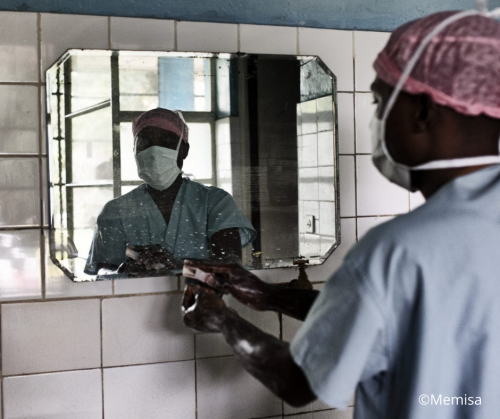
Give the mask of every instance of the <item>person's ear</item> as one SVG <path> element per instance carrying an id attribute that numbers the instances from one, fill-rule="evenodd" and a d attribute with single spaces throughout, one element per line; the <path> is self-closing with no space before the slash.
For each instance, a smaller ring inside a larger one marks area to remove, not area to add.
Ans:
<path id="1" fill-rule="evenodd" d="M 183 160 L 187 158 L 188 154 L 189 154 L 190 144 L 183 141 L 182 152 L 183 150 L 182 158 Z"/>
<path id="2" fill-rule="evenodd" d="M 426 94 L 416 95 L 415 119 L 415 123 L 414 130 L 418 133 L 422 133 L 430 130 L 435 121 L 437 117 L 438 108 L 434 101 Z"/>

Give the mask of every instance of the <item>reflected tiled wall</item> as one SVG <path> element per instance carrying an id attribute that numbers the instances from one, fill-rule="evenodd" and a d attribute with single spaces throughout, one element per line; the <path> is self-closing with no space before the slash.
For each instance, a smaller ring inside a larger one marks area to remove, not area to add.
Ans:
<path id="1" fill-rule="evenodd" d="M 419 205 L 422 200 L 388 183 L 373 168 L 370 161 L 368 122 L 373 110 L 370 100 L 369 85 L 373 75 L 370 64 L 387 38 L 387 34 L 300 28 L 224 24 L 16 12 L 0 12 L 0 238 L 0 289 L 2 373 L 2 413 L 4 419 L 21 418 L 115 418 L 236 419 L 292 416 L 299 419 L 346 419 L 352 417 L 352 407 L 342 413 L 317 402 L 303 409 L 292 409 L 273 396 L 259 383 L 242 370 L 219 335 L 194 335 L 182 325 L 179 306 L 181 294 L 178 278 L 169 278 L 90 283 L 71 283 L 47 258 L 47 189 L 45 184 L 46 152 L 43 121 L 44 71 L 68 48 L 118 48 L 164 50 L 318 54 L 338 77 L 338 108 L 340 152 L 341 245 L 324 265 L 309 269 L 310 278 L 317 283 L 324 282 L 340 264 L 347 250 L 372 226 Z M 299 324 L 289 320 L 280 325 L 278 316 L 272 313 L 254 313 L 231 300 L 232 305 L 244 316 L 268 332 L 290 340 Z M 274 283 L 288 281 L 297 275 L 294 270 L 257 271 L 263 279 Z"/>

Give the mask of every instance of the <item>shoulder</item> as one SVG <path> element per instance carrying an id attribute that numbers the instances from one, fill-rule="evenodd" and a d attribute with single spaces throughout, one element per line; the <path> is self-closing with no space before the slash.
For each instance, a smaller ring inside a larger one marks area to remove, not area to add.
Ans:
<path id="1" fill-rule="evenodd" d="M 106 203 L 103 208 L 98 218 L 99 219 L 114 217 L 116 217 L 121 211 L 130 209 L 131 207 L 135 207 L 142 198 L 145 192 L 145 184 L 140 185 L 131 191 L 125 194 L 111 200 Z"/>
<path id="2" fill-rule="evenodd" d="M 220 188 L 213 186 L 207 186 L 200 183 L 192 180 L 188 178 L 183 178 L 186 188 L 193 192 L 206 195 L 210 200 L 216 199 L 220 200 L 226 197 L 230 197 L 232 198 L 230 194 L 226 191 Z"/>

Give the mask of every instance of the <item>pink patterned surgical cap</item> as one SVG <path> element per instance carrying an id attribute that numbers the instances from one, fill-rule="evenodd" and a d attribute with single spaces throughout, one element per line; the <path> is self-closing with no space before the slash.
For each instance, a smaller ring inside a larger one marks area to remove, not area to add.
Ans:
<path id="1" fill-rule="evenodd" d="M 434 37 L 424 50 L 410 76 L 403 85 L 403 90 L 411 94 L 428 94 L 437 104 L 449 107 L 462 114 L 473 116 L 484 114 L 493 118 L 500 118 L 500 24 L 494 19 L 478 15 L 472 15 L 461 19 L 449 25 Z M 394 87 L 406 65 L 425 36 L 441 22 L 457 12 L 440 12 L 408 23 L 396 29 L 374 63 L 374 67 L 378 78 Z"/>
<path id="2" fill-rule="evenodd" d="M 157 127 L 174 133 L 181 137 L 183 126 L 184 128 L 183 139 L 187 144 L 188 140 L 188 127 L 180 116 L 175 112 L 162 108 L 156 108 L 143 113 L 133 121 L 132 128 L 134 138 L 136 138 L 141 130 L 147 127 Z"/>

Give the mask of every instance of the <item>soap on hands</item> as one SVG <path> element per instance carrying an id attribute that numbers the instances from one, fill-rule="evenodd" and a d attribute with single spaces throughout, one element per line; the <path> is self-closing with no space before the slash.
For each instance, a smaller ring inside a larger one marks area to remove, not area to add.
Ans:
<path id="1" fill-rule="evenodd" d="M 271 285 L 266 283 L 237 263 L 224 264 L 211 261 L 206 261 L 184 260 L 183 276 L 194 278 L 212 288 L 220 291 L 225 294 L 230 294 L 242 303 L 256 310 L 262 311 L 267 309 L 266 299 L 270 292 Z"/>
<path id="2" fill-rule="evenodd" d="M 195 278 L 210 287 L 220 291 L 225 294 L 230 294 L 243 304 L 258 311 L 275 311 L 303 321 L 319 293 L 315 290 L 287 288 L 280 285 L 266 283 L 237 263 L 227 264 L 220 264 L 208 261 L 202 261 L 186 260 L 184 266 L 185 275 Z"/>
<path id="3" fill-rule="evenodd" d="M 122 264 L 118 269 L 118 273 L 126 273 L 132 276 L 140 276 L 153 274 L 158 275 L 164 274 L 167 275 L 173 270 L 177 270 L 182 269 L 182 261 L 174 257 L 174 255 L 160 245 L 159 244 L 153 245 L 140 246 L 128 244 L 126 250 L 127 261 Z"/>

